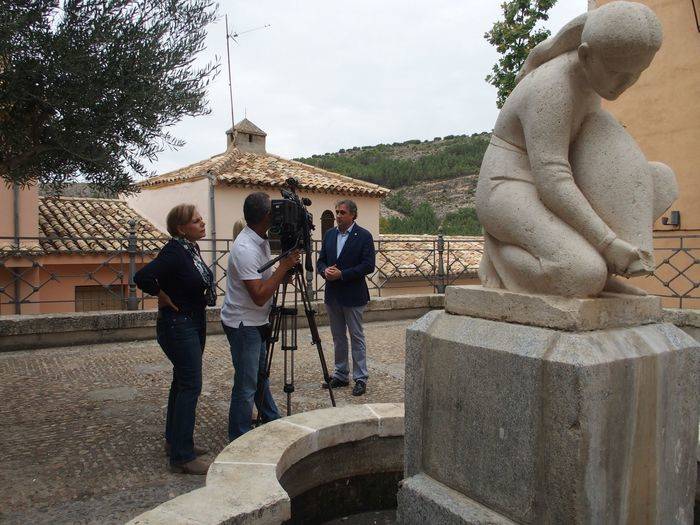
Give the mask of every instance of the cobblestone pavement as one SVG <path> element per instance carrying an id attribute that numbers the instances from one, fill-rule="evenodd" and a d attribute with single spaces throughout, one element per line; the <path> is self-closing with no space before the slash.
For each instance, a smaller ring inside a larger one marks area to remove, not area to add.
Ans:
<path id="1" fill-rule="evenodd" d="M 165 500 L 203 485 L 204 477 L 170 474 L 164 454 L 162 431 L 171 367 L 155 341 L 92 345 L 0 354 L 0 441 L 5 452 L 0 468 L 0 523 L 122 523 Z M 367 324 L 366 329 L 370 378 L 366 395 L 358 398 L 351 396 L 349 387 L 335 391 L 337 403 L 403 402 L 404 334 L 410 320 Z M 196 442 L 212 451 L 210 459 L 225 446 L 229 399 L 233 372 L 229 350 L 225 335 L 208 337 L 204 361 L 204 386 L 197 410 Z M 296 389 L 292 407 L 294 413 L 329 406 L 328 392 L 321 389 L 322 376 L 318 356 L 306 329 L 299 329 L 300 345 L 307 342 L 296 355 Z M 271 380 L 275 399 L 281 411 L 285 409 L 285 397 L 282 391 L 282 361 L 279 353 L 275 358 Z M 328 327 L 320 329 L 326 361 L 332 369 L 332 343 Z"/>

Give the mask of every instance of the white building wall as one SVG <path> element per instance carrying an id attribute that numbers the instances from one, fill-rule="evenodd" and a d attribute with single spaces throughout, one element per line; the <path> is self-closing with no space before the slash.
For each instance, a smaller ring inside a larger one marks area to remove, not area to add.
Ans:
<path id="1" fill-rule="evenodd" d="M 235 222 L 243 217 L 243 204 L 247 195 L 256 191 L 262 191 L 270 195 L 271 199 L 277 199 L 282 198 L 279 191 L 271 188 L 262 189 L 234 187 L 219 185 L 216 189 L 216 215 L 217 237 L 221 239 L 230 239 L 232 235 L 232 229 Z M 367 197 L 351 197 L 358 205 L 358 224 L 369 230 L 375 238 L 379 235 L 379 209 L 380 199 Z M 334 211 L 336 202 L 344 197 L 340 195 L 304 192 L 300 192 L 300 196 L 308 198 L 313 202 L 309 209 L 313 216 L 316 229 L 313 233 L 313 238 L 317 240 L 321 239 L 321 215 L 326 210 Z"/>
<path id="2" fill-rule="evenodd" d="M 189 182 L 183 182 L 176 184 L 142 188 L 141 192 L 127 197 L 121 197 L 135 210 L 149 220 L 167 235 L 166 217 L 168 213 L 174 206 L 184 203 L 190 203 L 195 205 L 207 224 L 207 237 L 211 236 L 211 222 L 209 218 L 209 180 L 205 178 Z"/>

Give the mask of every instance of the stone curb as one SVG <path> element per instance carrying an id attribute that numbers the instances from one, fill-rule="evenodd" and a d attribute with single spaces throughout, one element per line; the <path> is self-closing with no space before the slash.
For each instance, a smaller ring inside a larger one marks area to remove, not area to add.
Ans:
<path id="1" fill-rule="evenodd" d="M 669 322 L 681 328 L 688 327 L 696 328 L 700 329 L 700 310 L 677 309 L 667 308 L 663 310 L 662 318 L 663 322 Z"/>
<path id="2" fill-rule="evenodd" d="M 297 414 L 269 423 L 242 436 L 226 447 L 216 458 L 209 469 L 204 487 L 176 497 L 128 522 L 134 525 L 161 525 L 174 523 L 197 524 L 264 524 L 281 523 L 291 517 L 291 500 L 278 481 L 286 470 L 300 460 L 322 449 L 375 436 L 380 437 L 404 436 L 404 405 L 399 403 L 352 405 L 337 408 L 327 408 Z"/>
<path id="3" fill-rule="evenodd" d="M 451 314 L 550 328 L 557 330 L 580 332 L 641 325 L 658 322 L 662 316 L 661 297 L 648 295 L 644 296 L 604 293 L 595 298 L 570 298 L 547 295 L 526 294 L 500 289 L 486 288 L 479 285 L 447 287 L 445 299 L 445 310 Z"/>
<path id="4" fill-rule="evenodd" d="M 146 339 L 154 339 L 157 313 L 156 309 L 135 311 L 89 312 L 77 313 L 0 316 L 0 352 L 85 344 L 93 344 Z M 365 312 L 365 322 L 418 318 L 432 309 L 442 308 L 444 295 L 438 294 L 422 294 L 372 298 Z M 207 308 L 208 333 L 213 334 L 222 333 L 220 321 L 220 308 Z M 317 312 L 316 320 L 318 325 L 328 325 L 327 316 L 321 302 L 311 304 Z M 305 315 L 301 306 L 299 326 L 306 326 Z"/>

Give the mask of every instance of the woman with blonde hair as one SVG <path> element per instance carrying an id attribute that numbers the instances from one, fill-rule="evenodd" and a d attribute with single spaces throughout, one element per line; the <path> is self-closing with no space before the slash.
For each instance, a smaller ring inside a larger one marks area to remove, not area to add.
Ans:
<path id="1" fill-rule="evenodd" d="M 232 230 L 232 240 L 235 241 L 235 240 L 242 230 L 246 227 L 246 223 L 244 219 L 238 219 L 234 224 Z"/>
<path id="2" fill-rule="evenodd" d="M 617 0 L 574 19 L 556 35 L 535 47 L 524 64 L 515 88 L 506 101 L 497 120 L 481 168 L 475 200 L 477 214 L 485 230 L 485 248 L 479 272 L 483 285 L 520 292 L 591 298 L 604 290 L 629 293 L 645 293 L 608 273 L 629 276 L 648 274 L 653 270 L 651 235 L 653 222 L 674 201 L 677 191 L 673 172 L 664 164 L 648 162 L 626 130 L 601 105 L 601 99 L 614 100 L 635 82 L 650 63 L 662 42 L 661 25 L 652 11 L 642 4 Z"/>
<path id="3" fill-rule="evenodd" d="M 155 259 L 136 273 L 134 279 L 138 287 L 148 294 L 158 297 L 157 341 L 173 366 L 173 376 L 168 400 L 165 430 L 165 449 L 169 457 L 172 470 L 189 474 L 205 475 L 208 469 L 208 463 L 197 457 L 208 452 L 194 445 L 193 436 L 197 401 L 202 387 L 202 358 L 206 337 L 206 324 L 205 307 L 215 305 L 216 299 L 212 273 L 202 259 L 197 241 L 205 236 L 205 223 L 193 204 L 179 204 L 168 213 L 166 221 L 171 238 L 161 250 Z"/>

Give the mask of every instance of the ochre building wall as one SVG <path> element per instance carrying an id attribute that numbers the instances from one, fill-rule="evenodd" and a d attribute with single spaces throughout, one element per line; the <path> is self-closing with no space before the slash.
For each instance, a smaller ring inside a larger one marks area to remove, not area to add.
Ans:
<path id="1" fill-rule="evenodd" d="M 691 0 L 640 0 L 657 14 L 663 27 L 664 38 L 662 46 L 648 70 L 644 72 L 637 83 L 614 102 L 604 101 L 604 107 L 613 113 L 635 139 L 649 160 L 662 162 L 674 169 L 679 187 L 679 197 L 665 215 L 674 210 L 680 212 L 680 227 L 665 226 L 659 220 L 655 225 L 655 257 L 658 267 L 654 276 L 632 281 L 652 293 L 663 295 L 686 294 L 682 301 L 679 297 L 662 299 L 665 307 L 700 308 L 700 288 L 691 289 L 695 283 L 700 283 L 700 265 L 692 260 L 700 260 L 700 198 L 700 36 Z M 589 8 L 606 3 L 610 0 L 590 0 Z M 695 6 L 700 9 L 700 2 L 695 0 Z"/>
<path id="2" fill-rule="evenodd" d="M 666 163 L 675 171 L 679 185 L 680 196 L 670 209 L 681 211 L 681 231 L 700 231 L 700 33 L 697 27 L 691 0 L 641 0 L 654 11 L 662 23 L 664 35 L 663 45 L 648 70 L 644 72 L 637 83 L 615 101 L 604 103 L 605 108 L 613 113 L 640 145 L 648 159 Z M 665 226 L 658 222 L 655 228 L 660 231 L 674 231 L 672 227 Z M 596 4 L 603 5 L 609 1 L 599 0 Z"/>

